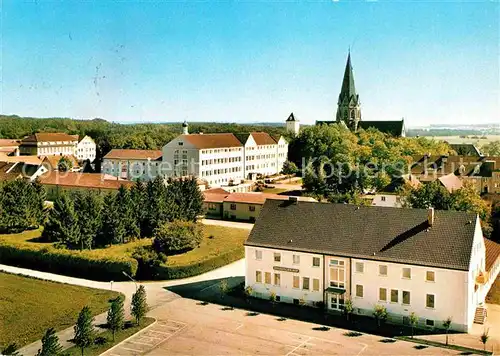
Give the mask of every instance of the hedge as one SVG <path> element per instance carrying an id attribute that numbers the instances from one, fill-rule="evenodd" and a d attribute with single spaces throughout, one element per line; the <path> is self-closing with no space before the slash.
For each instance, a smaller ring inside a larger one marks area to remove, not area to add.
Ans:
<path id="1" fill-rule="evenodd" d="M 190 277 L 198 275 L 212 270 L 221 267 L 238 260 L 244 257 L 244 248 L 239 248 L 227 252 L 209 259 L 188 265 L 176 266 L 161 265 L 161 266 L 155 268 L 155 275 L 151 277 L 158 280 L 174 279 L 178 279 Z"/>
<path id="2" fill-rule="evenodd" d="M 52 247 L 41 248 L 36 246 L 18 245 L 11 245 L 0 242 L 0 263 L 5 264 L 48 272 L 89 279 L 103 281 L 116 281 L 127 280 L 127 277 L 122 273 L 125 272 L 131 276 L 135 276 L 137 271 L 138 265 L 136 259 L 125 257 L 121 258 L 113 257 L 100 257 L 90 256 L 84 252 L 60 249 L 56 249 Z"/>

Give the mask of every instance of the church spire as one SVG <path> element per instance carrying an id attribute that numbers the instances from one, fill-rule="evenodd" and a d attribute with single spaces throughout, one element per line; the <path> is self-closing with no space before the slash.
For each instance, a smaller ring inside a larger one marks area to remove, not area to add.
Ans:
<path id="1" fill-rule="evenodd" d="M 349 49 L 341 90 L 338 99 L 338 107 L 336 117 L 336 122 L 344 122 L 353 132 L 357 131 L 359 122 L 361 119 L 361 113 L 359 100 L 359 96 L 356 92 L 354 80 L 353 70 L 351 62 L 350 50 Z"/>
<path id="2" fill-rule="evenodd" d="M 353 71 L 351 60 L 350 51 L 349 51 L 343 79 L 341 91 L 339 97 L 339 103 L 347 99 L 349 102 L 353 97 L 357 97 L 355 86 Z"/>

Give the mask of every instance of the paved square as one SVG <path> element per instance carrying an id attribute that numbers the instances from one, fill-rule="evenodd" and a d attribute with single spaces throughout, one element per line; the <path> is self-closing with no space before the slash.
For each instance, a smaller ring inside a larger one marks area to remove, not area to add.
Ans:
<path id="1" fill-rule="evenodd" d="M 345 336 L 348 330 L 333 328 L 324 328 L 320 325 L 288 319 L 284 320 L 271 315 L 250 313 L 244 310 L 226 308 L 210 304 L 206 305 L 194 300 L 179 298 L 156 309 L 150 314 L 159 320 L 151 326 L 105 353 L 106 356 L 122 356 L 145 355 L 155 356 L 166 355 L 265 355 L 310 356 L 340 355 L 344 356 L 377 355 L 459 355 L 456 351 L 432 347 L 418 348 L 416 344 L 402 341 L 388 342 L 382 337 L 365 334 L 357 336 Z"/>

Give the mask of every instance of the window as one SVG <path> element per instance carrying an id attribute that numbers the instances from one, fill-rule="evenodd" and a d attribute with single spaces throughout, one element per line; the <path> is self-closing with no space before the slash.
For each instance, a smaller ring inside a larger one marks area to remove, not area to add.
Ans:
<path id="1" fill-rule="evenodd" d="M 302 284 L 303 282 L 302 289 L 305 290 L 309 290 L 309 277 L 303 277 Z"/>
<path id="2" fill-rule="evenodd" d="M 409 279 L 411 279 L 411 268 L 403 268 L 402 271 L 402 278 Z"/>
<path id="3" fill-rule="evenodd" d="M 280 274 L 276 273 L 274 275 L 274 285 L 276 286 L 280 286 Z"/>
<path id="4" fill-rule="evenodd" d="M 232 210 L 236 210 L 236 203 L 235 205 L 234 203 L 230 205 L 230 209 Z"/>
<path id="5" fill-rule="evenodd" d="M 385 196 L 381 196 L 381 201 L 386 201 L 386 197 Z"/>
<path id="6" fill-rule="evenodd" d="M 426 326 L 430 327 L 434 327 L 434 320 L 426 319 Z"/>
<path id="7" fill-rule="evenodd" d="M 426 307 L 429 308 L 434 308 L 435 302 L 435 295 L 431 294 L 427 294 L 426 297 Z"/>
<path id="8" fill-rule="evenodd" d="M 256 271 L 256 282 L 258 283 L 262 283 L 262 272 L 260 271 Z"/>
<path id="9" fill-rule="evenodd" d="M 356 297 L 361 297 L 362 299 L 363 295 L 364 290 L 363 289 L 363 285 L 356 285 Z"/>
<path id="10" fill-rule="evenodd" d="M 300 255 L 293 255 L 293 264 L 300 264 Z"/>
<path id="11" fill-rule="evenodd" d="M 427 271 L 426 274 L 426 281 L 433 282 L 435 281 L 435 272 L 433 271 Z"/>
<path id="12" fill-rule="evenodd" d="M 313 257 L 313 267 L 319 267 L 320 265 L 320 258 L 318 257 Z"/>
<path id="13" fill-rule="evenodd" d="M 392 289 L 391 292 L 391 302 L 396 303 L 398 303 L 398 290 L 396 290 Z"/>
<path id="14" fill-rule="evenodd" d="M 255 250 L 255 259 L 257 260 L 261 260 L 262 258 L 262 251 L 260 250 Z"/>
<path id="15" fill-rule="evenodd" d="M 364 263 L 360 262 L 356 262 L 355 266 L 356 270 L 356 273 L 363 273 L 364 271 Z"/>
<path id="16" fill-rule="evenodd" d="M 387 265 L 379 265 L 379 275 L 382 276 L 387 276 Z"/>
<path id="17" fill-rule="evenodd" d="M 274 261 L 277 262 L 281 262 L 281 254 L 279 253 L 274 253 Z"/>
<path id="18" fill-rule="evenodd" d="M 298 276 L 293 276 L 293 288 L 299 289 L 300 287 L 300 277 Z"/>
<path id="19" fill-rule="evenodd" d="M 344 261 L 336 260 L 331 259 L 329 263 L 330 267 L 330 287 L 339 288 L 345 288 L 345 268 Z"/>
<path id="20" fill-rule="evenodd" d="M 251 205 L 249 205 L 249 210 L 250 212 L 254 212 L 255 210 L 255 206 Z"/>
<path id="21" fill-rule="evenodd" d="M 313 279 L 313 291 L 319 291 L 320 283 L 319 284 L 319 279 Z"/>
<path id="22" fill-rule="evenodd" d="M 265 284 L 271 284 L 271 273 L 269 272 L 265 272 Z"/>
<path id="23" fill-rule="evenodd" d="M 402 294 L 402 304 L 409 305 L 410 303 L 410 292 L 408 291 L 403 291 Z"/>
<path id="24" fill-rule="evenodd" d="M 387 289 L 385 288 L 379 288 L 379 300 L 382 301 L 387 301 Z"/>

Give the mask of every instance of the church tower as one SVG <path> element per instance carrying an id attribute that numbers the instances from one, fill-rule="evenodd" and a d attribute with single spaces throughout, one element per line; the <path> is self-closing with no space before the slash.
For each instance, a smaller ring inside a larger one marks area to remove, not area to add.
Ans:
<path id="1" fill-rule="evenodd" d="M 348 56 L 343 80 L 340 94 L 338 100 L 338 107 L 336 117 L 337 124 L 343 122 L 354 132 L 358 130 L 358 126 L 361 119 L 361 114 L 359 96 L 356 92 L 355 87 L 353 71 L 350 54 L 349 52 Z"/>
<path id="2" fill-rule="evenodd" d="M 182 125 L 182 134 L 184 135 L 188 135 L 189 133 L 188 126 L 189 126 L 186 120 L 185 120 Z"/>
<path id="3" fill-rule="evenodd" d="M 297 135 L 298 135 L 300 129 L 300 125 L 299 120 L 297 120 L 292 112 L 289 116 L 286 121 L 286 130 L 292 133 L 296 136 Z"/>

